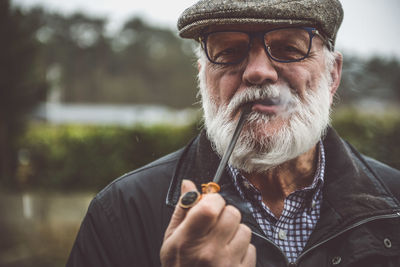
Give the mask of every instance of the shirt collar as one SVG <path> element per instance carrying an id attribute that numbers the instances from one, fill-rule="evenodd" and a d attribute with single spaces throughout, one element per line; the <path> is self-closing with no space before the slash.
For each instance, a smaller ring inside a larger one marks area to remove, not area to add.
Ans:
<path id="1" fill-rule="evenodd" d="M 325 166 L 325 152 L 323 142 L 319 141 L 318 145 L 319 153 L 317 167 L 314 177 L 313 181 L 310 186 L 308 186 L 300 190 L 309 192 L 312 194 L 311 199 L 314 199 L 319 190 L 322 188 L 324 182 Z M 247 179 L 247 178 L 242 175 L 239 170 L 228 164 L 228 171 L 236 188 L 241 196 L 246 198 L 245 196 L 248 190 L 249 191 L 255 192 L 260 193 Z"/>

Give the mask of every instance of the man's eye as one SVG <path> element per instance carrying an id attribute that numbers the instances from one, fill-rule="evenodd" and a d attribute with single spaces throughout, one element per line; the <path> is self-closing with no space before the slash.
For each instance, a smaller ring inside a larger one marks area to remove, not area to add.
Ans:
<path id="1" fill-rule="evenodd" d="M 223 56 L 229 56 L 237 54 L 239 50 L 236 48 L 230 47 L 232 48 L 227 48 L 221 51 L 216 54 L 216 58 Z"/>
<path id="2" fill-rule="evenodd" d="M 223 63 L 233 63 L 238 62 L 243 59 L 246 55 L 247 51 L 247 47 L 245 46 L 232 46 L 220 50 L 215 53 L 213 57 L 212 56 L 213 61 Z"/>
<path id="3" fill-rule="evenodd" d="M 301 52 L 297 47 L 291 46 L 287 45 L 289 46 L 286 46 L 282 49 L 286 52 L 291 53 L 301 53 Z"/>
<path id="4" fill-rule="evenodd" d="M 274 47 L 270 47 L 269 51 L 273 57 L 284 60 L 289 60 L 301 58 L 305 56 L 307 52 L 306 50 L 305 50 L 301 47 L 285 44 L 287 45 L 279 45 Z"/>

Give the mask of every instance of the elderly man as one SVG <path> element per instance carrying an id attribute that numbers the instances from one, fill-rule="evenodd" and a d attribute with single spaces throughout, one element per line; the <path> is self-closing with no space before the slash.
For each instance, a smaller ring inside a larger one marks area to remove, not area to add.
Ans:
<path id="1" fill-rule="evenodd" d="M 334 266 L 400 266 L 400 172 L 362 155 L 341 139 L 329 125 L 330 108 L 341 77 L 342 55 L 334 50 L 335 38 L 343 17 L 342 7 L 337 0 L 265 0 L 254 1 L 232 0 L 203 0 L 185 10 L 179 20 L 178 25 L 181 37 L 196 39 L 200 44 L 198 51 L 199 84 L 204 114 L 205 129 L 186 147 L 116 180 L 94 198 L 83 222 L 67 266 Z M 244 109 L 249 109 L 241 134 L 219 182 L 220 193 L 198 194 L 201 185 L 211 180 L 235 130 L 239 118 Z"/>

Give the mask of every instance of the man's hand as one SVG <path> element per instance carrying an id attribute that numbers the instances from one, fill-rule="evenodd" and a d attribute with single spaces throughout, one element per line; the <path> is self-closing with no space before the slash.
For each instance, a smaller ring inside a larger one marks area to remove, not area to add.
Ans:
<path id="1" fill-rule="evenodd" d="M 230 267 L 243 266 L 255 266 L 256 260 L 256 248 L 250 243 L 251 237 L 251 231 L 245 224 L 240 224 L 241 216 L 240 212 L 234 207 L 225 205 L 225 200 L 217 193 L 203 195 L 202 199 L 193 207 L 186 210 L 177 205 L 165 234 L 160 253 L 161 262 L 163 267 L 176 267 L 215 266 L 219 267 L 224 266 Z M 182 195 L 187 192 L 196 190 L 195 185 L 190 181 L 184 179 L 181 191 Z"/>

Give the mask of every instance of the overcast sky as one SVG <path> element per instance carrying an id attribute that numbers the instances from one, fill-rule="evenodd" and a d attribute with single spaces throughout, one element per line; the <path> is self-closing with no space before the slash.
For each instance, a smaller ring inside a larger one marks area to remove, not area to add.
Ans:
<path id="1" fill-rule="evenodd" d="M 400 0 L 342 0 L 344 11 L 344 21 L 338 35 L 337 42 L 337 48 L 344 51 L 363 55 L 376 54 L 384 55 L 388 57 L 395 56 L 400 59 L 400 30 L 398 29 L 400 25 Z M 71 0 L 64 1 L 60 0 L 12 0 L 13 3 L 28 7 L 39 4 L 50 10 L 69 14 L 77 11 L 81 11 L 92 15 L 105 17 L 109 20 L 109 29 L 117 29 L 127 19 L 134 15 L 141 15 L 153 24 L 159 25 L 176 29 L 176 22 L 179 15 L 185 8 L 197 1 L 195 0 L 174 0 L 170 1 L 162 0 Z"/>

